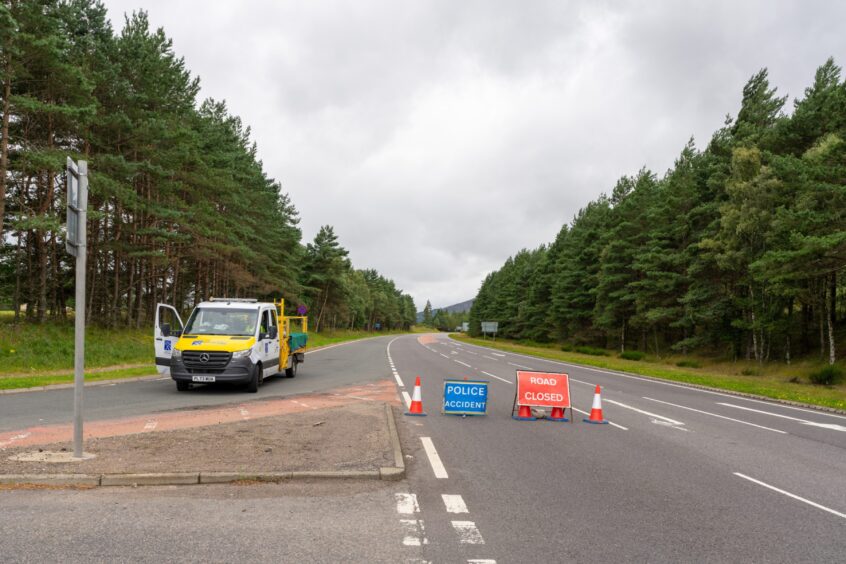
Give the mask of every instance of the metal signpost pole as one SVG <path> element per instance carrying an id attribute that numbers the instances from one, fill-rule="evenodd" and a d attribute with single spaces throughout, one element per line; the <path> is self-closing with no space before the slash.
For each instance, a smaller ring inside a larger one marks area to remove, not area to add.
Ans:
<path id="1" fill-rule="evenodd" d="M 76 221 L 68 221 L 68 250 L 76 256 L 75 289 L 75 304 L 74 308 L 75 326 L 74 387 L 74 458 L 82 459 L 83 455 L 83 401 L 84 379 L 84 358 L 86 283 L 86 243 L 88 186 L 87 161 L 80 161 L 76 167 L 72 160 L 68 157 L 68 217 L 75 215 Z"/>

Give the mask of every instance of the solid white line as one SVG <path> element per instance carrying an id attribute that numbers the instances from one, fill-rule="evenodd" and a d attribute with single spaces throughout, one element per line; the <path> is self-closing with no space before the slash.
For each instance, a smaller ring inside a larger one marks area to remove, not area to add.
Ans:
<path id="1" fill-rule="evenodd" d="M 532 368 L 527 366 L 522 365 L 510 362 L 508 362 L 508 364 L 513 366 L 527 370 L 532 370 Z"/>
<path id="2" fill-rule="evenodd" d="M 442 494 L 442 498 L 448 513 L 469 513 L 468 509 L 461 495 Z"/>
<path id="3" fill-rule="evenodd" d="M 451 521 L 452 526 L 458 535 L 460 543 L 465 544 L 485 544 L 484 540 L 474 522 L 470 521 Z"/>
<path id="4" fill-rule="evenodd" d="M 680 408 L 699 413 L 747 425 L 783 434 L 787 434 L 788 432 L 759 425 L 749 422 L 735 419 L 725 416 L 692 408 L 668 402 L 647 397 L 643 397 L 643 399 Z"/>
<path id="5" fill-rule="evenodd" d="M 650 412 L 645 411 L 614 400 L 606 399 L 605 401 L 631 410 L 651 417 L 663 420 L 675 425 L 684 425 L 684 423 L 669 418 L 664 416 L 654 414 Z"/>
<path id="6" fill-rule="evenodd" d="M 513 356 L 554 364 L 561 366 L 577 368 L 609 375 L 622 377 L 654 384 L 667 386 L 730 398 L 735 400 L 759 403 L 779 408 L 801 411 L 818 415 L 846 419 L 846 416 L 822 411 L 774 403 L 770 401 L 744 397 L 712 390 L 693 387 L 653 378 L 645 378 L 625 373 L 605 370 L 578 364 L 558 361 L 517 353 L 507 353 Z M 477 345 L 469 345 L 487 351 L 493 350 L 488 347 Z M 493 352 L 497 356 L 505 356 L 507 355 Z"/>
<path id="7" fill-rule="evenodd" d="M 805 425 L 813 426 L 837 431 L 846 432 L 846 427 L 840 425 L 824 423 L 820 423 L 783 415 L 736 405 L 725 403 L 717 402 L 717 404 L 729 407 L 772 416 L 785 419 L 799 422 Z"/>
<path id="8" fill-rule="evenodd" d="M 395 497 L 397 505 L 397 512 L 401 514 L 412 514 L 420 512 L 416 494 L 410 493 L 396 493 Z"/>
<path id="9" fill-rule="evenodd" d="M 453 359 L 454 361 L 455 362 L 460 364 L 466 367 L 471 368 L 472 368 L 471 365 L 468 364 L 458 360 Z"/>
<path id="10" fill-rule="evenodd" d="M 846 514 L 837 511 L 791 493 L 745 475 L 738 472 L 732 473 L 737 476 L 777 492 L 802 502 L 840 517 L 846 519 Z"/>
<path id="11" fill-rule="evenodd" d="M 493 374 L 485 371 L 480 371 L 484 374 L 490 377 L 492 377 L 504 382 L 508 384 L 512 384 L 513 386 L 513 382 L 510 381 Z"/>
<path id="12" fill-rule="evenodd" d="M 406 404 L 407 409 L 410 409 L 411 403 L 411 398 L 408 392 L 403 390 L 402 392 L 401 392 Z"/>
<path id="13" fill-rule="evenodd" d="M 439 479 L 448 479 L 448 474 L 440 458 L 430 437 L 421 437 L 421 441 L 433 470 L 435 477 Z"/>
<path id="14" fill-rule="evenodd" d="M 628 428 L 608 420 L 608 424 L 617 428 L 627 431 L 629 430 Z M 589 416 L 590 414 L 589 413 L 576 408 L 571 408 L 572 410 L 582 414 L 585 415 Z"/>
<path id="15" fill-rule="evenodd" d="M 397 372 L 393 372 L 393 375 L 399 387 L 405 387 L 404 384 L 399 375 Z"/>

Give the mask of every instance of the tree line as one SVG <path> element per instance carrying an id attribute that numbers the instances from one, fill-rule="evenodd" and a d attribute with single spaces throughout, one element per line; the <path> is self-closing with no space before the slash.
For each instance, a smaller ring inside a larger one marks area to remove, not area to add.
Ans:
<path id="1" fill-rule="evenodd" d="M 665 354 L 671 352 L 723 355 L 766 362 L 815 353 L 833 365 L 845 315 L 843 270 L 846 266 L 846 84 L 841 78 L 841 70 L 831 58 L 816 71 L 812 84 L 787 114 L 783 97 L 770 84 L 766 68 L 753 75 L 743 89 L 741 108 L 735 118 L 729 117 L 702 151 L 690 139 L 668 171 L 660 177 L 646 168 L 620 179 L 613 188 L 580 210 L 551 243 L 532 250 L 522 250 L 484 279 L 471 311 L 471 332 L 479 334 L 481 321 L 499 321 L 500 335 L 542 342 L 555 341 Z"/>
<path id="2" fill-rule="evenodd" d="M 292 307 L 305 303 L 316 317 L 316 328 L 405 328 L 415 321 L 413 301 L 375 271 L 353 269 L 330 227 L 324 227 L 313 242 L 304 246 L 295 205 L 263 168 L 248 127 L 220 101 L 208 99 L 198 103 L 199 80 L 190 73 L 162 29 L 151 29 L 145 12 L 129 14 L 119 34 L 113 31 L 104 6 L 95 0 L 1 0 L 0 13 L 0 304 L 13 309 L 16 317 L 35 321 L 63 317 L 73 305 L 73 260 L 64 252 L 65 162 L 67 157 L 89 161 L 88 264 L 85 312 L 90 320 L 108 326 L 150 324 L 156 302 L 174 303 L 184 310 L 209 296 L 285 297 Z"/>

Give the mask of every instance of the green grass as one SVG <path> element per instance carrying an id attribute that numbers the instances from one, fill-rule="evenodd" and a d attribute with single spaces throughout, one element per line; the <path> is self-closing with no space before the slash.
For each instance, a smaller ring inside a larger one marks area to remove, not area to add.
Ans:
<path id="1" fill-rule="evenodd" d="M 808 383 L 809 375 L 823 366 L 819 363 L 806 361 L 794 363 L 790 366 L 775 363 L 758 367 L 755 363 L 739 362 L 712 362 L 707 365 L 705 360 L 697 359 L 697 364 L 701 364 L 702 369 L 681 369 L 676 365 L 681 357 L 670 357 L 666 359 L 658 359 L 648 356 L 638 362 L 612 357 L 602 357 L 559 350 L 551 347 L 559 345 L 544 346 L 535 344 L 531 346 L 500 340 L 495 341 L 476 339 L 464 335 L 450 334 L 453 339 L 500 350 L 577 364 L 682 382 L 747 393 L 778 399 L 794 401 L 846 410 L 846 383 L 830 386 L 821 386 Z M 742 375 L 745 370 L 750 375 Z"/>
<path id="2" fill-rule="evenodd" d="M 72 371 L 56 374 L 19 376 L 0 376 L 0 390 L 17 389 L 72 383 L 74 379 Z M 150 364 L 144 366 L 101 371 L 97 372 L 86 372 L 85 377 L 86 382 L 127 378 L 142 376 L 156 375 L 155 365 Z"/>
<path id="3" fill-rule="evenodd" d="M 71 321 L 60 322 L 49 321 L 42 324 L 24 323 L 13 324 L 11 312 L 0 311 L 0 389 L 15 389 L 73 382 L 74 327 Z M 111 330 L 89 325 L 86 329 L 86 349 L 85 353 L 86 381 L 124 378 L 154 374 L 152 329 L 148 327 L 140 329 L 120 327 Z M 397 332 L 335 331 L 337 332 L 309 333 L 309 349 L 359 339 L 390 334 L 402 334 Z"/>

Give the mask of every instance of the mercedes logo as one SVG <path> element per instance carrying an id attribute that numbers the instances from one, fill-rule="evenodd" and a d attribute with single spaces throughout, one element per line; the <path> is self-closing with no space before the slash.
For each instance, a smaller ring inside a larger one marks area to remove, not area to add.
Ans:
<path id="1" fill-rule="evenodd" d="M 203 353 L 199 356 L 199 360 L 204 363 L 206 363 L 209 361 L 210 357 L 208 353 Z"/>

